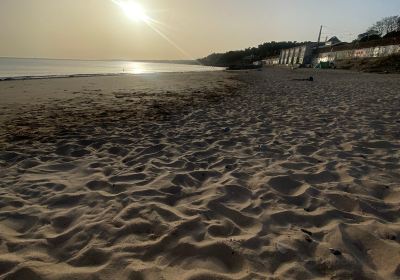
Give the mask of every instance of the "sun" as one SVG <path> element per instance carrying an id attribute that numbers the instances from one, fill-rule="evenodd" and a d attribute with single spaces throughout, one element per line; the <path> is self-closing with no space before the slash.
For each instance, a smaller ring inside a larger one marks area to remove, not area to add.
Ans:
<path id="1" fill-rule="evenodd" d="M 136 21 L 141 21 L 146 22 L 150 19 L 147 15 L 145 10 L 142 5 L 132 0 L 113 0 L 113 2 L 117 4 L 124 12 L 129 19 Z"/>

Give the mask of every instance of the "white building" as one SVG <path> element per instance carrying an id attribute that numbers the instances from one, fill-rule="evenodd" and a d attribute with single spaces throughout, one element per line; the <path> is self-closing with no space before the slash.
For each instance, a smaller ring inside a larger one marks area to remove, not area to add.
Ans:
<path id="1" fill-rule="evenodd" d="M 282 50 L 279 59 L 279 64 L 286 65 L 299 65 L 303 66 L 311 64 L 312 62 L 313 53 L 316 47 L 316 43 L 310 43 L 304 45 L 287 49 Z"/>

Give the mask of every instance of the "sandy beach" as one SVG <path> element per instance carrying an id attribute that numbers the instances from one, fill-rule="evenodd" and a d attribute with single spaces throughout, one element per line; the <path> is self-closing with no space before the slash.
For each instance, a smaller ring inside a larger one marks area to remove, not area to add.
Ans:
<path id="1" fill-rule="evenodd" d="M 178 73 L 12 81 L 0 81 L 0 279 L 56 279 L 133 279 L 137 280 L 170 279 L 204 280 L 211 279 L 400 279 L 400 79 L 398 75 L 383 75 L 340 71 L 294 70 L 268 67 L 262 71 Z M 313 82 L 302 80 L 312 76 Z"/>

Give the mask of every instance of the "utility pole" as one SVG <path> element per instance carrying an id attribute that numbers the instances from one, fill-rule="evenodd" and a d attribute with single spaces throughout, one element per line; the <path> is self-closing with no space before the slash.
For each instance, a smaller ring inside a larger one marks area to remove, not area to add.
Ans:
<path id="1" fill-rule="evenodd" d="M 320 44 L 322 31 L 323 27 L 321 24 L 318 38 L 317 49 L 318 49 Z"/>

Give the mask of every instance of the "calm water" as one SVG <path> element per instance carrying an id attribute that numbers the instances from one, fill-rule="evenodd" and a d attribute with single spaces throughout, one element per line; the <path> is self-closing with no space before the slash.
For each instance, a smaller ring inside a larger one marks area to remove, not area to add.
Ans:
<path id="1" fill-rule="evenodd" d="M 0 58 L 0 79 L 11 78 L 16 79 L 21 78 L 33 78 L 59 76 L 90 75 L 119 74 L 123 73 L 132 74 L 160 73 L 169 72 L 188 72 L 211 71 L 221 70 L 223 68 L 210 67 L 194 65 L 163 63 L 138 62 L 120 61 L 93 61 L 71 60 L 36 59 L 2 58 Z"/>

